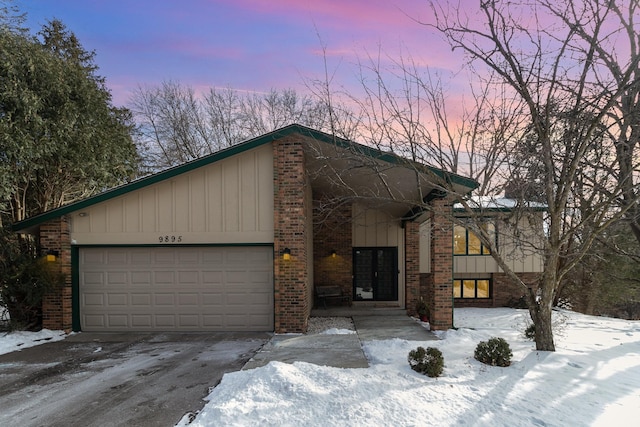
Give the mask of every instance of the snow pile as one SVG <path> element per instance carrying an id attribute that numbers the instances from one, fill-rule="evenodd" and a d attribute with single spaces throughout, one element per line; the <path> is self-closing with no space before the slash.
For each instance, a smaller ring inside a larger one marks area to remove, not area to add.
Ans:
<path id="1" fill-rule="evenodd" d="M 58 341 L 64 339 L 66 336 L 63 331 L 53 331 L 44 329 L 38 332 L 26 332 L 22 331 L 10 332 L 11 333 L 5 332 L 0 333 L 0 354 L 8 353 L 48 342 Z"/>
<path id="2" fill-rule="evenodd" d="M 452 425 L 479 426 L 589 426 L 632 425 L 640 416 L 640 322 L 592 317 L 570 312 L 555 312 L 557 352 L 537 352 L 533 343 L 524 338 L 523 332 L 528 323 L 527 311 L 507 309 L 455 309 L 455 323 L 459 329 L 438 333 L 441 341 L 413 342 L 397 339 L 364 343 L 364 350 L 371 364 L 369 369 L 340 369 L 299 362 L 292 364 L 273 362 L 264 367 L 225 375 L 221 383 L 208 396 L 206 406 L 189 426 L 383 426 Z M 513 351 L 512 366 L 505 368 L 486 366 L 472 358 L 475 345 L 493 336 L 505 337 Z M 418 346 L 439 348 L 444 355 L 445 368 L 442 378 L 428 378 L 412 371 L 407 362 L 408 352 Z M 188 425 L 186 419 L 179 425 Z"/>

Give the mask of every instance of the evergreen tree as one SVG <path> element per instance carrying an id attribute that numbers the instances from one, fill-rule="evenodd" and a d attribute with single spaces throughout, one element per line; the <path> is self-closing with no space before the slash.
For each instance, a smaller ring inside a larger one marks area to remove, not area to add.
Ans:
<path id="1" fill-rule="evenodd" d="M 138 155 L 131 136 L 133 126 L 129 112 L 112 107 L 110 92 L 105 88 L 104 79 L 96 74 L 97 68 L 93 60 L 94 53 L 85 51 L 75 36 L 58 20 L 45 25 L 41 33 L 42 41 L 15 32 L 5 31 L 0 34 L 0 155 L 0 201 L 4 213 L 9 220 L 14 222 L 60 206 L 130 180 L 136 175 Z"/>

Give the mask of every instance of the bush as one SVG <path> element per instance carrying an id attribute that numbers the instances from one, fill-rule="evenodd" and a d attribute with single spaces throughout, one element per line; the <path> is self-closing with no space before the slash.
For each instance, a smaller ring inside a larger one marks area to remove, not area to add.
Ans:
<path id="1" fill-rule="evenodd" d="M 45 294 L 64 284 L 64 276 L 59 270 L 57 263 L 48 263 L 41 257 L 37 256 L 38 252 L 32 242 L 22 240 L 0 228 L 0 313 L 6 310 L 3 317 L 8 313 L 9 318 L 7 327 L 11 330 L 23 329 L 28 330 L 39 330 L 41 326 L 42 301 Z"/>
<path id="2" fill-rule="evenodd" d="M 493 337 L 486 342 L 480 342 L 476 348 L 474 354 L 474 358 L 482 363 L 494 366 L 498 366 L 505 367 L 511 365 L 511 358 L 513 355 L 508 343 L 502 338 Z"/>
<path id="3" fill-rule="evenodd" d="M 441 351 L 432 347 L 425 349 L 422 347 L 417 347 L 419 348 L 409 351 L 408 360 L 412 370 L 431 377 L 438 377 L 443 373 L 444 361 Z"/>
<path id="4" fill-rule="evenodd" d="M 531 340 L 535 340 L 535 324 L 531 324 L 525 329 L 524 333 L 524 337 L 527 339 Z"/>

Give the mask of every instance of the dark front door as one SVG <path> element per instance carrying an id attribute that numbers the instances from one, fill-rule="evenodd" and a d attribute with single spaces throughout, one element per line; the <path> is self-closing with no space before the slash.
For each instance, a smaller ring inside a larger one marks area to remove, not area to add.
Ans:
<path id="1" fill-rule="evenodd" d="M 397 279 L 398 275 L 397 260 L 397 247 L 382 247 L 378 248 L 353 248 L 354 294 L 354 300 L 387 301 L 398 301 L 398 290 Z"/>

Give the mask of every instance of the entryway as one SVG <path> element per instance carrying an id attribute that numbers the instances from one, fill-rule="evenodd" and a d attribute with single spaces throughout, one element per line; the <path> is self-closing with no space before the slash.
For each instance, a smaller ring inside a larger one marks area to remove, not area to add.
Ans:
<path id="1" fill-rule="evenodd" d="M 358 247 L 353 249 L 353 289 L 354 301 L 398 301 L 398 252 L 397 247 Z"/>

